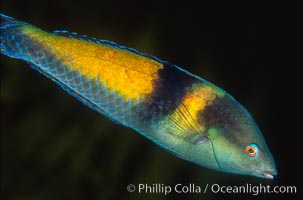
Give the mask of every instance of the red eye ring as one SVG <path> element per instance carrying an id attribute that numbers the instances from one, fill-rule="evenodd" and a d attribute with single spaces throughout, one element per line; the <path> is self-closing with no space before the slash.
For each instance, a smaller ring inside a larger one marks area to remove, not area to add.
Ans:
<path id="1" fill-rule="evenodd" d="M 257 156 L 258 152 L 258 150 L 259 150 L 257 145 L 255 144 L 250 144 L 246 146 L 245 151 L 248 156 L 253 157 Z"/>

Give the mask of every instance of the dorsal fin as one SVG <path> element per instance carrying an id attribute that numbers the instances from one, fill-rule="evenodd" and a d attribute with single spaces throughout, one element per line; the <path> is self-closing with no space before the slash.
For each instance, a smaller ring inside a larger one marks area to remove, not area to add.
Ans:
<path id="1" fill-rule="evenodd" d="M 92 37 L 90 37 L 86 35 L 82 35 L 75 32 L 70 32 L 66 30 L 55 30 L 53 33 L 58 35 L 74 39 L 78 39 L 81 40 L 95 43 L 100 44 L 106 44 L 112 46 L 117 47 L 121 49 L 126 48 L 125 46 L 121 46 L 117 44 L 114 42 L 106 40 L 102 40 Z"/>
<path id="2" fill-rule="evenodd" d="M 81 40 L 94 43 L 101 45 L 105 45 L 119 49 L 129 51 L 136 54 L 149 58 L 161 63 L 169 63 L 166 61 L 164 61 L 154 56 L 144 53 L 141 52 L 133 48 L 127 47 L 122 45 L 118 45 L 118 44 L 112 41 L 94 38 L 95 37 L 90 37 L 86 35 L 82 35 L 75 32 L 70 32 L 66 30 L 54 30 L 53 33 L 64 37 Z"/>

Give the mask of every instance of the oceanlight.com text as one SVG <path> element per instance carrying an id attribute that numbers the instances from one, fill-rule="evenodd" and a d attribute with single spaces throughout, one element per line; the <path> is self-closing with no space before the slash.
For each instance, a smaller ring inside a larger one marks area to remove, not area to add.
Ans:
<path id="1" fill-rule="evenodd" d="M 136 192 L 140 194 L 162 194 L 167 195 L 171 193 L 190 194 L 204 194 L 210 192 L 216 194 L 250 194 L 255 196 L 261 194 L 297 194 L 297 186 L 276 186 L 260 184 L 254 185 L 248 183 L 244 185 L 238 185 L 230 186 L 226 185 L 214 184 L 199 185 L 194 183 L 184 184 L 178 183 L 174 185 L 167 185 L 160 183 L 152 183 L 154 184 L 146 183 L 140 183 L 136 185 L 130 183 L 127 187 L 127 191 L 131 193 Z"/>

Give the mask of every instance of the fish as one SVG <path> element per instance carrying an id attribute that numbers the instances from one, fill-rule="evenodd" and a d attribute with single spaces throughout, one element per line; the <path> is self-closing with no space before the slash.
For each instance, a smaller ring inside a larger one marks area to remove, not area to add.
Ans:
<path id="1" fill-rule="evenodd" d="M 87 106 L 118 124 L 132 129 L 169 152 L 183 159 L 204 167 L 223 172 L 272 179 L 277 175 L 277 169 L 272 155 L 258 126 L 248 111 L 234 98 L 224 90 L 176 65 L 132 48 L 116 44 L 115 42 L 93 38 L 64 30 L 60 31 L 48 32 L 30 24 L 13 18 L 1 13 L 1 43 L 0 50 L 2 55 L 25 61 L 31 67 L 57 84 L 70 95 L 77 99 Z"/>

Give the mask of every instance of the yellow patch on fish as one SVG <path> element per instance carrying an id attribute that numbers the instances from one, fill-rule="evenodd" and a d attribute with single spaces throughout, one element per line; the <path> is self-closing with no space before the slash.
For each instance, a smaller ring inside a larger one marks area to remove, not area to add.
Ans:
<path id="1" fill-rule="evenodd" d="M 173 130 L 175 135 L 180 135 L 186 133 L 190 133 L 194 131 L 204 131 L 205 128 L 203 124 L 197 124 L 198 120 L 198 113 L 204 110 L 206 106 L 212 105 L 213 101 L 218 96 L 224 96 L 223 92 L 214 87 L 210 85 L 204 84 L 195 84 L 192 90 L 187 93 L 178 107 L 171 116 L 169 120 L 173 121 L 178 124 L 176 126 L 168 127 L 176 130 Z"/>
<path id="2" fill-rule="evenodd" d="M 90 42 L 68 38 L 45 32 L 39 29 L 29 26 L 25 26 L 22 31 L 31 38 L 50 50 L 57 60 L 62 60 L 63 63 L 67 68 L 72 69 L 82 74 L 85 78 L 98 79 L 102 86 L 106 86 L 110 92 L 116 92 L 126 100 L 130 99 L 136 101 L 142 99 L 153 91 L 153 80 L 158 79 L 158 69 L 162 68 L 162 64 L 156 61 L 134 53 L 105 45 L 100 45 Z"/>

